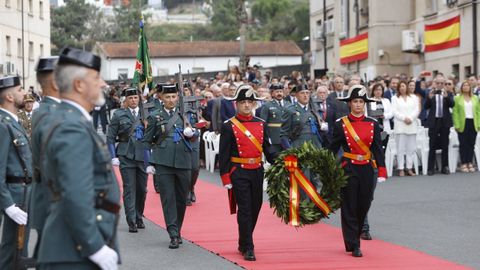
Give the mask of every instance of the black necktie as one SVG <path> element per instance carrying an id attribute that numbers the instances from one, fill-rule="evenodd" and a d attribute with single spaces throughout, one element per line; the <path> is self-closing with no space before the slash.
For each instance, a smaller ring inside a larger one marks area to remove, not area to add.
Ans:
<path id="1" fill-rule="evenodd" d="M 134 117 L 135 119 L 137 116 L 136 110 L 132 110 L 132 114 Z"/>
<path id="2" fill-rule="evenodd" d="M 172 111 L 171 109 L 169 112 L 170 117 L 172 117 L 174 113 L 173 109 Z"/>

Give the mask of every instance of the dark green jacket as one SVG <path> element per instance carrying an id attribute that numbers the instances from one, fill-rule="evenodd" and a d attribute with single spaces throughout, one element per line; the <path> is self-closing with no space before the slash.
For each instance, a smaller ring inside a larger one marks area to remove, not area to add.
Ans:
<path id="1" fill-rule="evenodd" d="M 288 140 L 292 147 L 302 146 L 304 142 L 311 141 L 315 146 L 320 147 L 322 146 L 319 136 L 312 132 L 312 124 L 316 125 L 316 127 L 320 135 L 320 128 L 318 122 L 309 107 L 307 112 L 301 107 L 299 103 L 295 103 L 294 105 L 289 106 L 285 112 L 284 117 L 285 121 L 282 125 L 280 135 L 282 141 Z"/>
<path id="2" fill-rule="evenodd" d="M 104 141 L 95 131 L 91 122 L 87 120 L 79 109 L 63 101 L 54 113 L 51 119 L 53 131 L 50 139 L 42 144 L 45 149 L 45 160 L 42 169 L 49 184 L 53 186 L 50 193 L 53 199 L 51 203 L 50 212 L 46 219 L 40 244 L 38 259 L 39 263 L 74 262 L 80 263 L 89 261 L 88 257 L 98 251 L 102 246 L 107 244 L 118 252 L 116 234 L 118 215 L 95 207 L 96 199 L 100 197 L 113 203 L 120 204 L 120 195 L 117 180 L 112 170 L 111 158 Z"/>
<path id="3" fill-rule="evenodd" d="M 144 146 L 141 140 L 137 140 L 135 137 L 135 128 L 139 125 L 143 125 L 139 115 L 136 120 L 129 109 L 122 108 L 115 111 L 108 128 L 107 137 L 107 144 L 111 144 L 113 145 L 118 142 L 116 153 L 117 156 L 124 156 L 131 160 L 142 161 L 144 160 Z"/>
<path id="4" fill-rule="evenodd" d="M 286 117 L 285 111 L 291 104 L 287 101 L 283 101 L 284 105 L 280 106 L 276 100 L 271 100 L 264 104 L 261 108 L 260 114 L 260 118 L 266 122 L 267 128 L 267 135 L 270 141 L 270 144 L 280 144 L 280 137 L 281 125 L 285 121 L 284 117 Z"/>

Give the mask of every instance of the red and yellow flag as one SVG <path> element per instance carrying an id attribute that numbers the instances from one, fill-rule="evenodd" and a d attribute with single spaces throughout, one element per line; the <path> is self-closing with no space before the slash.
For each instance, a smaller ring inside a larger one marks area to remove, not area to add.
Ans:
<path id="1" fill-rule="evenodd" d="M 368 31 L 367 33 L 361 34 L 355 37 L 343 40 L 340 43 L 340 64 L 346 64 L 368 58 Z"/>
<path id="2" fill-rule="evenodd" d="M 425 31 L 424 35 L 425 45 L 425 52 L 431 52 L 456 47 L 460 45 L 460 14 L 458 16 L 435 24 L 425 25 Z"/>

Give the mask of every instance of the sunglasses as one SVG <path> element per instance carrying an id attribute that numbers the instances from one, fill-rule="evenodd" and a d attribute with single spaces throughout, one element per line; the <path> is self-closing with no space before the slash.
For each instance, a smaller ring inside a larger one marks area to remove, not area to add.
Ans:
<path id="1" fill-rule="evenodd" d="M 452 83 L 445 83 L 445 85 L 452 85 Z"/>

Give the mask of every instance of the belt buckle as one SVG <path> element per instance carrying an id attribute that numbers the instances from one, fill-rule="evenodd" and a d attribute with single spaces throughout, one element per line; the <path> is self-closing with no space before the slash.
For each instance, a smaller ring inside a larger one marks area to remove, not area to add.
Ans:
<path id="1" fill-rule="evenodd" d="M 364 161 L 365 159 L 363 155 L 357 155 L 357 160 L 360 161 Z"/>

